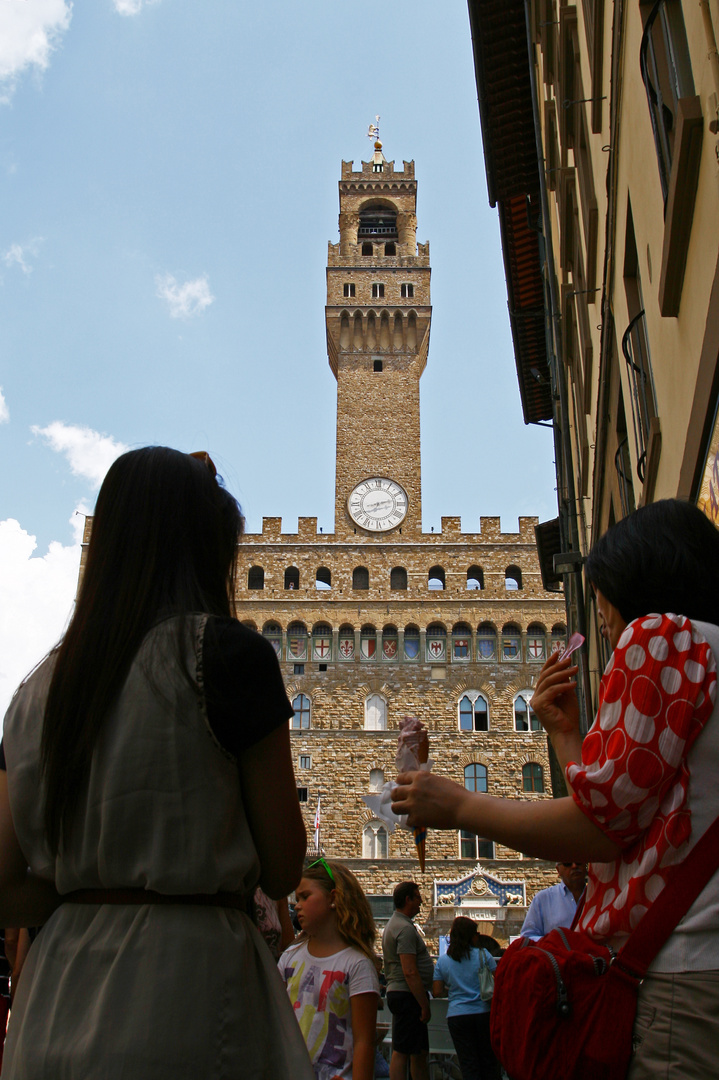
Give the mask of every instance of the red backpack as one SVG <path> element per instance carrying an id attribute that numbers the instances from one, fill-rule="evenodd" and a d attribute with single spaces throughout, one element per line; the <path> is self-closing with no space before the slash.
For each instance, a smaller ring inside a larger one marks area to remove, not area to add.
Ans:
<path id="1" fill-rule="evenodd" d="M 513 1080 L 624 1080 L 630 1062 L 638 986 L 653 958 L 719 867 L 719 822 L 717 818 L 674 872 L 666 886 L 618 954 L 578 931 L 557 928 L 537 941 L 521 938 L 512 942 L 496 968 L 490 1021 L 492 1046 L 496 1055 Z"/>

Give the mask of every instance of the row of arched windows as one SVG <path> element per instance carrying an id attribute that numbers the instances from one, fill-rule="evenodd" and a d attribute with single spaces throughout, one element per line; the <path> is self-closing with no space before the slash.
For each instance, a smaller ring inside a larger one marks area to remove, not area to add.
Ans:
<path id="1" fill-rule="evenodd" d="M 466 691 L 460 698 L 457 708 L 457 722 L 459 732 L 486 732 L 490 730 L 490 706 L 486 697 L 480 691 Z M 531 708 L 532 690 L 527 689 L 515 694 L 513 701 L 514 730 L 521 733 L 527 732 L 542 731 L 542 726 Z M 373 693 L 366 698 L 364 704 L 364 730 L 388 730 L 387 714 L 388 702 L 382 694 Z M 291 720 L 292 730 L 308 730 L 312 725 L 312 701 L 306 693 L 298 693 L 292 700 L 294 715 Z"/>
<path id="2" fill-rule="evenodd" d="M 279 659 L 294 662 L 368 661 L 441 663 L 502 660 L 508 662 L 542 662 L 552 652 L 564 647 L 566 639 L 566 626 L 556 623 L 549 632 L 540 622 L 528 625 L 525 636 L 517 623 L 506 623 L 499 633 L 492 623 L 480 623 L 475 632 L 468 622 L 455 623 L 449 633 L 443 624 L 431 623 L 424 632 L 424 656 L 422 645 L 422 631 L 412 623 L 403 629 L 387 624 L 380 630 L 369 624 L 363 625 L 358 633 L 352 625 L 342 625 L 336 635 L 327 623 L 314 624 L 310 633 L 304 623 L 297 621 L 290 623 L 285 634 L 279 624 L 273 621 L 266 623 L 261 632 L 273 646 Z M 246 625 L 257 628 L 247 620 Z"/>
<path id="3" fill-rule="evenodd" d="M 443 591 L 446 587 L 446 570 L 438 564 L 429 568 L 427 575 L 427 587 L 433 591 Z M 523 589 L 521 568 L 511 564 L 504 570 L 504 586 L 507 591 L 516 591 Z M 480 566 L 474 565 L 468 568 L 466 575 L 466 590 L 481 590 L 485 588 L 484 572 Z M 265 572 L 262 566 L 252 566 L 247 572 L 247 589 L 253 591 L 263 590 L 265 586 Z M 367 567 L 359 566 L 352 570 L 352 590 L 365 591 L 370 588 L 370 574 Z M 408 589 L 408 577 L 406 567 L 395 567 L 390 570 L 390 590 L 403 591 Z M 315 589 L 326 590 L 332 588 L 332 573 L 327 567 L 321 566 L 315 572 Z M 297 590 L 300 586 L 300 572 L 296 566 L 290 566 L 284 570 L 284 590 Z"/>

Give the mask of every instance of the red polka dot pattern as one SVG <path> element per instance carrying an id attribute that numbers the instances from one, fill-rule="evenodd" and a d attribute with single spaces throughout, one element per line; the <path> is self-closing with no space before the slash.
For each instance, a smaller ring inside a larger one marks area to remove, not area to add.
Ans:
<path id="1" fill-rule="evenodd" d="M 683 615 L 647 615 L 627 625 L 601 681 L 598 714 L 582 745 L 582 763 L 569 763 L 566 774 L 578 805 L 624 852 L 614 863 L 590 865 L 586 900 L 579 928 L 598 939 L 620 939 L 630 933 L 665 885 L 673 866 L 684 858 L 684 848 L 691 835 L 691 817 L 686 805 L 689 776 L 686 764 L 688 751 L 713 711 L 716 695 L 716 664 L 709 644 Z"/>

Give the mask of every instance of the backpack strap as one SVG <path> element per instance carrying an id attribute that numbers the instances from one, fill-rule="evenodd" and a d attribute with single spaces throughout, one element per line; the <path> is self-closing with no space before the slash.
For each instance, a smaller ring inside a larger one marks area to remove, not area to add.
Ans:
<path id="1" fill-rule="evenodd" d="M 682 863 L 676 866 L 666 886 L 618 954 L 614 963 L 638 979 L 643 976 L 653 959 L 719 867 L 719 818 L 717 818 L 696 843 Z"/>

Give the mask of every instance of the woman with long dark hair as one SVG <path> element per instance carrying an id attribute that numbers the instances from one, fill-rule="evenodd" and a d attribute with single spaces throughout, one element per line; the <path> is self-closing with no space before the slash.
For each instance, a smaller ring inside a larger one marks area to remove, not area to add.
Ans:
<path id="1" fill-rule="evenodd" d="M 287 895 L 300 878 L 306 842 L 290 757 L 288 718 L 292 715 L 273 648 L 232 617 L 236 546 L 244 526 L 240 507 L 222 485 L 208 456 L 153 446 L 125 454 L 112 465 L 99 493 L 76 609 L 62 642 L 21 685 L 6 715 L 0 776 L 0 925 L 45 925 L 31 949 L 16 994 L 2 1076 L 11 1080 L 84 1077 L 202 1080 L 239 1076 L 268 1080 L 281 1076 L 313 1077 L 307 1054 L 270 954 L 245 913 L 258 883 L 274 899 Z"/>
<path id="2" fill-rule="evenodd" d="M 479 944 L 478 927 L 472 919 L 460 916 L 455 919 L 450 929 L 450 939 L 446 954 L 437 961 L 434 971 L 432 993 L 434 997 L 448 996 L 449 1002 L 447 1014 L 448 1027 L 457 1053 L 463 1080 L 499 1080 L 499 1067 L 491 1047 L 490 1036 L 490 1001 L 482 1000 L 480 989 L 480 973 L 483 966 L 493 972 L 498 964 L 495 958 Z"/>
<path id="3" fill-rule="evenodd" d="M 443 777 L 421 772 L 400 775 L 392 809 L 433 828 L 467 829 L 539 858 L 589 862 L 587 894 L 578 928 L 598 941 L 619 948 L 646 914 L 673 874 L 719 814 L 719 707 L 716 684 L 719 655 L 719 532 L 696 507 L 678 500 L 663 500 L 640 509 L 611 527 L 589 553 L 585 569 L 612 654 L 600 685 L 598 714 L 586 738 L 581 739 L 574 664 L 553 655 L 541 671 L 531 705 L 547 731 L 567 779 L 570 796 L 535 804 L 470 793 Z M 719 871 L 715 873 L 651 963 L 639 989 L 630 1080 L 672 1075 L 710 1080 L 716 1075 L 716 1049 L 719 1044 Z"/>

